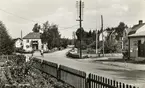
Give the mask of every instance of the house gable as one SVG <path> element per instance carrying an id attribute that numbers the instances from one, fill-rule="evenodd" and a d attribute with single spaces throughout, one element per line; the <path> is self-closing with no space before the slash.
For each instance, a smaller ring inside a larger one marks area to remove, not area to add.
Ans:
<path id="1" fill-rule="evenodd" d="M 42 39 L 40 38 L 41 34 L 42 33 L 37 32 L 30 32 L 30 33 L 23 37 L 23 39 Z"/>
<path id="2" fill-rule="evenodd" d="M 141 27 L 145 26 L 145 23 L 142 23 L 142 19 L 141 21 L 140 19 L 139 24 L 133 26 L 128 34 L 128 35 L 135 34 Z"/>

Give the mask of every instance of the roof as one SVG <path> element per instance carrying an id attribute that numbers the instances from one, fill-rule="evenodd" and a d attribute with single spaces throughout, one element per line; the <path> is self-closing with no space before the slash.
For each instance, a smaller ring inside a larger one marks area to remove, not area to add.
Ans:
<path id="1" fill-rule="evenodd" d="M 145 31 L 144 31 L 130 35 L 128 36 L 131 37 L 145 37 Z"/>
<path id="2" fill-rule="evenodd" d="M 145 23 L 141 23 L 143 24 L 138 24 L 133 26 L 128 34 L 129 35 L 136 33 L 137 30 L 141 28 L 141 27 L 145 25 Z"/>
<path id="3" fill-rule="evenodd" d="M 23 37 L 23 39 L 40 39 L 40 37 L 41 33 L 37 32 L 30 32 L 30 33 Z"/>
<path id="4" fill-rule="evenodd" d="M 13 41 L 22 40 L 21 38 L 16 38 L 14 39 L 13 40 Z"/>

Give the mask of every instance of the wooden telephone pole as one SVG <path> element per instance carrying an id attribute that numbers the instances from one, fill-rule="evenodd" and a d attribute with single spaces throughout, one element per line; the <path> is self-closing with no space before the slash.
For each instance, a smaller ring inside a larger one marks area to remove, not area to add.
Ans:
<path id="1" fill-rule="evenodd" d="M 21 40 L 23 36 L 22 31 L 21 29 Z"/>
<path id="2" fill-rule="evenodd" d="M 84 2 L 83 2 L 80 0 L 78 4 L 78 0 L 76 4 L 77 4 L 77 12 L 78 10 L 79 9 L 79 21 L 77 18 L 77 22 L 78 20 L 80 24 L 80 58 L 82 58 L 82 49 L 81 44 L 82 46 L 81 42 L 82 44 L 81 40 L 82 42 L 82 20 L 83 22 L 82 18 L 83 14 L 82 16 L 84 6 Z M 77 14 L 78 14 L 78 13 L 77 13 Z"/>
<path id="3" fill-rule="evenodd" d="M 98 32 L 96 28 L 96 54 L 98 54 Z"/>
<path id="4" fill-rule="evenodd" d="M 104 56 L 104 36 L 103 31 L 104 33 L 103 28 L 103 16 L 101 14 L 101 27 L 102 37 L 102 41 L 103 45 L 102 43 L 103 51 L 103 58 Z"/>

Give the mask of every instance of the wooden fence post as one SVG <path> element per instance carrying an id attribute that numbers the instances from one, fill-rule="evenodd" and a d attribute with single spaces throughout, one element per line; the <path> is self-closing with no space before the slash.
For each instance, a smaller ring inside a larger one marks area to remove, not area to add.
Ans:
<path id="1" fill-rule="evenodd" d="M 101 82 L 105 83 L 104 77 L 103 76 L 103 81 Z M 102 87 L 105 88 L 105 86 Z"/>
<path id="2" fill-rule="evenodd" d="M 88 88 L 91 88 L 91 83 L 90 78 L 91 80 L 91 74 L 89 74 L 88 79 Z"/>
<path id="3" fill-rule="evenodd" d="M 58 66 L 57 73 L 57 78 L 59 82 L 60 80 L 60 72 L 61 74 L 60 69 Z"/>
<path id="4" fill-rule="evenodd" d="M 115 83 L 116 83 L 114 79 L 113 82 L 113 86 L 115 87 L 116 86 Z"/>
<path id="5" fill-rule="evenodd" d="M 116 87 L 118 88 L 118 82 L 116 82 Z"/>
<path id="6" fill-rule="evenodd" d="M 110 80 L 108 78 L 108 85 L 110 85 Z M 108 86 L 108 88 L 109 88 L 109 87 Z"/>
<path id="7" fill-rule="evenodd" d="M 105 84 L 108 84 L 107 79 L 106 77 L 105 80 Z M 108 87 L 106 86 L 105 86 L 106 88 Z"/>
<path id="8" fill-rule="evenodd" d="M 97 88 L 99 88 L 99 84 L 97 83 Z M 97 77 L 97 81 L 98 81 L 99 77 L 98 75 Z"/>
<path id="9" fill-rule="evenodd" d="M 128 84 L 127 83 L 126 88 L 129 88 Z"/>
<path id="10" fill-rule="evenodd" d="M 125 88 L 125 84 L 123 82 L 123 88 Z"/>
<path id="11" fill-rule="evenodd" d="M 112 79 L 111 81 L 111 86 L 113 86 Z"/>
<path id="12" fill-rule="evenodd" d="M 94 82 L 94 88 L 96 88 L 96 82 Z M 93 77 L 95 81 L 96 79 L 95 75 L 94 74 Z"/>
<path id="13" fill-rule="evenodd" d="M 122 85 L 120 81 L 119 86 L 119 88 L 122 88 Z"/>
<path id="14" fill-rule="evenodd" d="M 88 88 L 88 78 L 86 78 L 85 81 L 85 88 Z"/>

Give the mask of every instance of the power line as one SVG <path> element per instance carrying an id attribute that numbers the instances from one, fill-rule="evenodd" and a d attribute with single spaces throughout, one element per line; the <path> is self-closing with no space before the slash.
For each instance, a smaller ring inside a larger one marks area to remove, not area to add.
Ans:
<path id="1" fill-rule="evenodd" d="M 0 10 L 8 14 L 12 15 L 21 19 L 33 22 L 37 23 L 41 23 L 42 22 L 35 21 L 34 20 L 23 17 L 10 12 L 2 9 L 0 7 Z M 68 27 L 61 27 L 62 29 L 60 30 L 64 30 L 75 27 L 75 26 L 79 26 L 77 25 L 79 24 Z M 44 23 L 42 23 L 42 24 L 43 24 Z"/>
<path id="2" fill-rule="evenodd" d="M 66 27 L 62 29 L 60 27 L 61 30 L 65 30 L 71 28 L 78 26 L 79 24 L 75 25 L 69 27 Z"/>
<path id="3" fill-rule="evenodd" d="M 42 23 L 41 22 L 35 21 L 31 19 L 26 18 L 21 16 L 19 16 L 13 13 L 7 11 L 0 8 L 0 10 L 6 13 L 14 16 L 22 19 L 25 20 L 38 23 Z"/>

